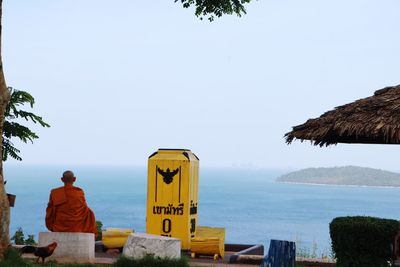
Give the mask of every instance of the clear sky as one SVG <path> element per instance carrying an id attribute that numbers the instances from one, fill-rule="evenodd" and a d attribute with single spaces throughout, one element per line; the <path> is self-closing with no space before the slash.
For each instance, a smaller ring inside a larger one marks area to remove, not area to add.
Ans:
<path id="1" fill-rule="evenodd" d="M 106 165 L 146 165 L 148 156 L 158 148 L 189 148 L 199 156 L 202 166 L 212 166 L 258 168 L 295 168 L 325 166 L 356 165 L 399 170 L 400 148 L 393 145 L 339 145 L 327 148 L 312 147 L 308 142 L 286 145 L 282 136 L 292 128 L 335 107 L 373 94 L 376 89 L 399 84 L 400 46 L 400 1 L 396 0 L 284 0 L 259 0 L 247 5 L 248 14 L 243 17 L 226 16 L 212 23 L 195 18 L 193 10 L 184 9 L 172 0 L 135 1 L 75 0 L 5 0 L 3 12 L 3 61 L 7 84 L 18 89 L 29 91 L 36 99 L 35 111 L 51 124 L 51 129 L 34 128 L 41 138 L 32 145 L 15 144 L 22 150 L 23 163 L 10 160 L 10 164 L 59 164 L 67 167 L 75 164 Z"/>

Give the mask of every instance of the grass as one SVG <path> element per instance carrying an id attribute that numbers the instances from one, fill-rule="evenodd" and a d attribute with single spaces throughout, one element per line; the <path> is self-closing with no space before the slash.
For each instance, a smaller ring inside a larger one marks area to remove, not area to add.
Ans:
<path id="1" fill-rule="evenodd" d="M 188 259 L 185 256 L 180 259 L 164 259 L 148 255 L 141 259 L 133 259 L 121 257 L 115 263 L 111 265 L 97 264 L 61 264 L 54 262 L 47 262 L 44 264 L 37 264 L 30 261 L 24 259 L 20 257 L 19 253 L 14 249 L 8 249 L 5 254 L 5 259 L 2 261 L 0 261 L 0 267 L 44 267 L 42 266 L 51 267 L 189 267 Z M 296 264 L 297 267 L 306 267 L 309 265 L 304 265 Z M 211 263 L 210 267 L 213 265 Z"/>
<path id="2" fill-rule="evenodd" d="M 171 259 L 155 257 L 148 255 L 140 259 L 133 259 L 121 257 L 113 265 L 95 264 L 59 264 L 55 262 L 47 262 L 44 264 L 37 264 L 26 260 L 21 258 L 17 250 L 13 249 L 8 249 L 5 254 L 4 260 L 0 262 L 0 267 L 37 267 L 41 266 L 54 267 L 96 267 L 100 266 L 105 267 L 189 267 L 188 259 L 185 256 L 180 259 Z"/>
<path id="3" fill-rule="evenodd" d="M 12 267 L 16 266 L 23 267 L 30 267 L 30 265 L 23 260 L 20 256 L 18 252 L 14 249 L 9 249 L 5 252 L 4 256 L 4 260 L 2 261 L 0 261 L 0 267 Z"/>
<path id="4" fill-rule="evenodd" d="M 148 255 L 138 260 L 127 258 L 122 257 L 117 260 L 117 262 L 112 266 L 117 267 L 151 267 L 155 266 L 160 267 L 189 267 L 189 265 L 188 261 L 186 257 L 183 257 L 179 259 L 164 259 Z"/>
<path id="5" fill-rule="evenodd" d="M 37 267 L 41 266 L 54 267 L 95 267 L 100 266 L 107 267 L 110 265 L 104 265 L 86 264 L 58 264 L 54 262 L 48 262 L 50 263 L 40 264 L 35 264 L 31 263 L 31 264 L 27 266 L 32 267 Z"/>

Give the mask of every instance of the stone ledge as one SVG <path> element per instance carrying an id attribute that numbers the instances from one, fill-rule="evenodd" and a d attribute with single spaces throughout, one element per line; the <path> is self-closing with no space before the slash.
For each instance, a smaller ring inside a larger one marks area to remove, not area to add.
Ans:
<path id="1" fill-rule="evenodd" d="M 89 263 L 93 263 L 95 260 L 95 238 L 93 233 L 81 233 L 59 232 L 39 232 L 39 246 L 46 246 L 53 242 L 57 242 L 57 247 L 54 252 L 52 256 L 45 260 L 55 260 L 58 262 L 66 262 Z"/>
<path id="2" fill-rule="evenodd" d="M 170 258 L 179 259 L 181 256 L 181 243 L 180 239 L 141 233 L 131 233 L 123 249 L 123 255 L 127 257 L 134 258 L 141 258 L 149 254 L 153 255 L 157 257 L 166 258 Z"/>

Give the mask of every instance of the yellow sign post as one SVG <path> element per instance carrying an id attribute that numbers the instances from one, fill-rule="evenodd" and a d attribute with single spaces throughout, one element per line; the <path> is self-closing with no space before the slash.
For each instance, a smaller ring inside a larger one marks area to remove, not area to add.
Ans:
<path id="1" fill-rule="evenodd" d="M 149 157 L 148 164 L 147 214 L 146 219 L 146 233 L 178 238 L 181 239 L 182 249 L 189 250 L 191 238 L 195 237 L 196 230 L 198 219 L 197 211 L 198 203 L 198 184 L 199 160 L 196 155 L 189 150 L 183 149 L 160 149 Z"/>

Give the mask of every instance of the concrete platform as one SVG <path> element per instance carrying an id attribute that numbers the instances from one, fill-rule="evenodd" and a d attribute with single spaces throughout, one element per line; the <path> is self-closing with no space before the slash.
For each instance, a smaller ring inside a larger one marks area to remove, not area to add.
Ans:
<path id="1" fill-rule="evenodd" d="M 57 247 L 54 252 L 52 256 L 45 260 L 55 260 L 58 262 L 66 262 L 89 263 L 95 263 L 95 239 L 94 234 L 90 233 L 80 233 L 58 232 L 39 232 L 39 246 L 45 246 L 53 242 L 57 242 Z"/>
<path id="2" fill-rule="evenodd" d="M 158 257 L 164 258 L 179 259 L 181 256 L 181 243 L 180 239 L 161 236 L 149 234 L 141 233 L 131 233 L 128 238 L 123 249 L 123 256 L 131 258 L 141 258 L 149 254 Z"/>

